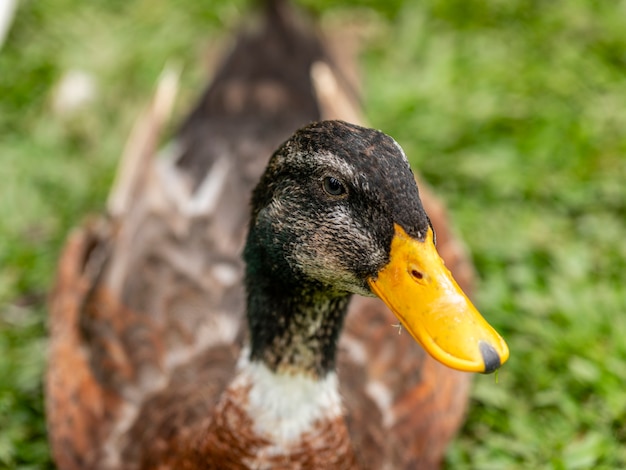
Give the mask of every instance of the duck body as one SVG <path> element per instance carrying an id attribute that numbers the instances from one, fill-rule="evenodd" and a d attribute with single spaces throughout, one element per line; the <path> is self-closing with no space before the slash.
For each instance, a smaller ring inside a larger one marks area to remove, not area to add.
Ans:
<path id="1" fill-rule="evenodd" d="M 407 332 L 393 327 L 399 321 L 372 292 L 372 280 L 389 261 L 389 247 L 396 225 L 413 237 L 424 239 L 432 225 L 437 233 L 439 252 L 463 289 L 470 292 L 472 269 L 460 244 L 451 236 L 443 207 L 422 185 L 418 194 L 410 168 L 399 146 L 384 134 L 340 121 L 313 122 L 331 116 L 311 75 L 312 68 L 322 63 L 351 94 L 317 35 L 283 4 L 271 2 L 259 31 L 239 34 L 237 43 L 166 153 L 143 164 L 141 175 L 123 189 L 134 196 L 104 217 L 91 221 L 70 234 L 59 264 L 56 286 L 51 299 L 51 340 L 46 388 L 49 435 L 55 460 L 61 469 L 336 468 L 437 468 L 465 413 L 470 375 L 446 367 L 426 353 Z"/>

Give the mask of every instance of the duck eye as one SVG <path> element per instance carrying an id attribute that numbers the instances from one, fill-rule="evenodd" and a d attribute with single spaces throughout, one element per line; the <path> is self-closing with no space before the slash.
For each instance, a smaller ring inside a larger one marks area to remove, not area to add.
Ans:
<path id="1" fill-rule="evenodd" d="M 332 196 L 340 196 L 346 194 L 346 189 L 340 180 L 331 176 L 326 176 L 323 180 L 323 188 L 326 193 Z"/>

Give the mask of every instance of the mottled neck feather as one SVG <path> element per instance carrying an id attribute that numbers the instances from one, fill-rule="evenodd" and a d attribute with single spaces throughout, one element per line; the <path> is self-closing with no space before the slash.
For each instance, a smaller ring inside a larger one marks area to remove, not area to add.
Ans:
<path id="1" fill-rule="evenodd" d="M 248 282 L 248 317 L 251 341 L 251 349 L 250 360 L 261 361 L 271 370 L 277 373 L 307 374 L 313 377 L 321 379 L 334 370 L 337 342 L 350 298 L 350 293 L 330 291 L 320 286 L 313 288 L 309 286 L 304 287 L 272 282 L 266 278 L 262 281 Z"/>

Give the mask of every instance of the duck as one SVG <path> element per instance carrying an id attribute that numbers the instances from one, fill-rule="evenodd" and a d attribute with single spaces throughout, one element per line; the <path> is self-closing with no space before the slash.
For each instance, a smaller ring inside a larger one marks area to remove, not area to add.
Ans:
<path id="1" fill-rule="evenodd" d="M 176 74 L 164 74 L 150 108 L 138 122 L 124 154 L 103 215 L 93 217 L 70 232 L 59 259 L 55 285 L 50 296 L 50 341 L 46 379 L 46 410 L 49 439 L 54 460 L 60 469 L 363 469 L 440 468 L 448 445 L 464 421 L 472 372 L 490 373 L 509 358 L 506 344 L 470 301 L 474 270 L 463 244 L 453 233 L 444 206 L 415 175 L 400 145 L 385 133 L 361 125 L 357 89 L 330 46 L 308 19 L 284 1 L 267 1 L 255 27 L 242 28 L 208 86 L 167 147 L 158 149 L 167 110 L 171 105 Z"/>

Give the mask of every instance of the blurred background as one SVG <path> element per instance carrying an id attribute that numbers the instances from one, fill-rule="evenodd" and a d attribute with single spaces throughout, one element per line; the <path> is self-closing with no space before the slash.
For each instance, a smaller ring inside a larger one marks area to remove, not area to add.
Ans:
<path id="1" fill-rule="evenodd" d="M 467 424 L 448 453 L 447 469 L 626 469 L 626 57 L 626 1 L 558 0 L 352 0 L 343 2 L 302 0 L 327 29 L 355 28 L 363 39 L 361 58 L 364 106 L 370 124 L 397 138 L 418 170 L 446 202 L 457 229 L 470 248 L 479 275 L 478 306 L 511 346 L 511 360 L 496 376 L 476 376 Z M 52 282 L 56 259 L 68 230 L 92 212 L 102 210 L 116 164 L 135 118 L 148 102 L 161 69 L 170 61 L 182 67 L 182 82 L 172 131 L 210 76 L 210 58 L 249 11 L 247 1 L 187 0 L 21 0 L 0 52 L 0 468 L 51 468 L 45 434 L 42 392 L 46 347 L 46 296 Z"/>

